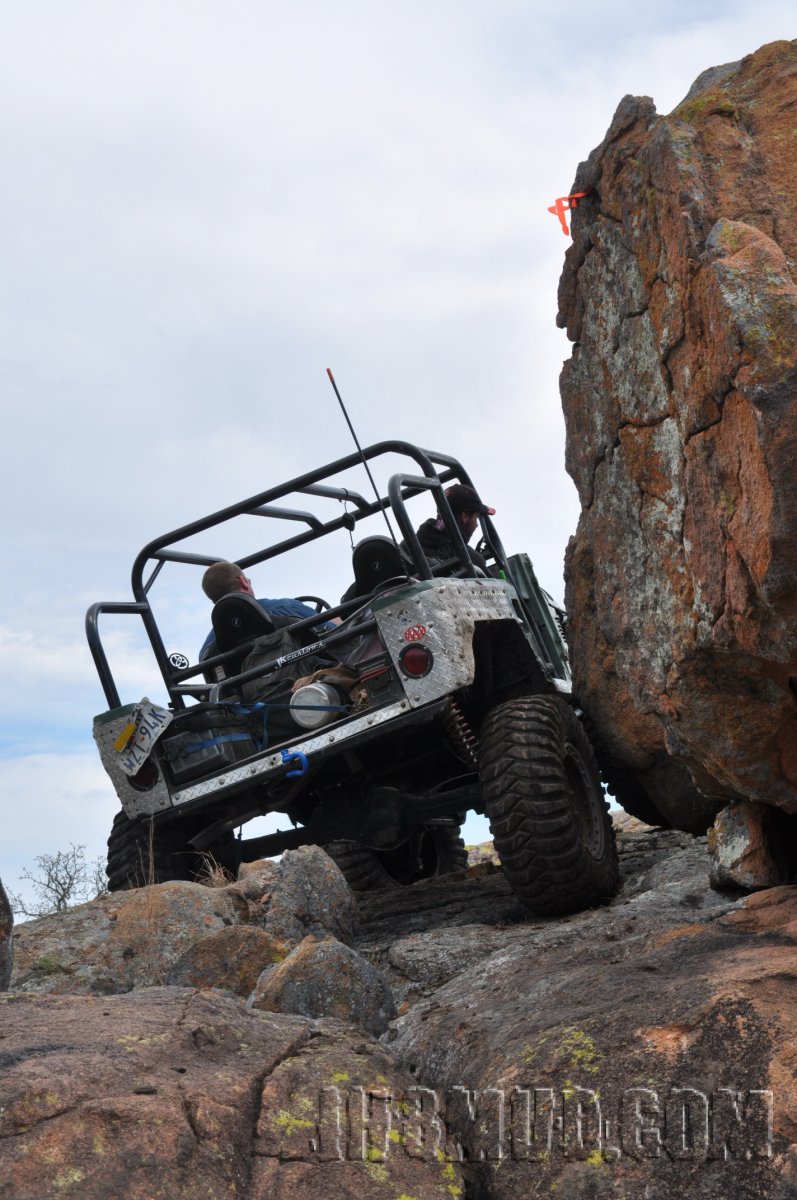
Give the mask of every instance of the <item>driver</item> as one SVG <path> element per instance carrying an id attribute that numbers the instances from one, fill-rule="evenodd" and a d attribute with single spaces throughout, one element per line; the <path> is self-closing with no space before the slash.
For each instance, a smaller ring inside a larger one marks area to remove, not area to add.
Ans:
<path id="1" fill-rule="evenodd" d="M 294 598 L 283 598 L 277 599 L 256 597 L 251 581 L 237 564 L 221 560 L 215 563 L 206 570 L 202 579 L 202 589 L 214 604 L 225 595 L 240 591 L 256 598 L 258 602 L 270 616 L 290 617 L 298 620 L 318 615 L 311 607 Z M 214 642 L 214 635 L 212 630 L 205 640 L 199 653 L 199 662 L 203 661 Z M 319 632 L 331 631 L 338 622 L 322 621 L 313 628 Z"/>
<path id="2" fill-rule="evenodd" d="M 496 510 L 484 504 L 474 489 L 468 485 L 455 484 L 445 489 L 445 495 L 460 530 L 473 564 L 487 573 L 487 564 L 480 553 L 467 545 L 478 526 L 480 515 L 494 515 Z M 457 554 L 442 518 L 438 516 L 426 520 L 416 531 L 421 546 L 427 558 L 433 565 L 456 559 L 451 565 L 452 572 L 459 564 Z M 406 550 L 406 546 L 402 542 L 402 548 Z"/>

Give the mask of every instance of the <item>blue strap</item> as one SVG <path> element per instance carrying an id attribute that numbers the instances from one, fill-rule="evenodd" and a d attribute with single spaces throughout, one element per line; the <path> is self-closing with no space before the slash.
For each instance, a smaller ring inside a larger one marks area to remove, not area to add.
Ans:
<path id="1" fill-rule="evenodd" d="M 181 755 L 185 755 L 198 752 L 218 745 L 227 742 L 246 740 L 252 740 L 250 734 L 245 732 L 239 732 L 222 735 L 200 742 L 185 748 L 181 751 Z"/>
<path id="2" fill-rule="evenodd" d="M 253 712 L 257 709 L 307 709 L 321 711 L 328 711 L 341 712 L 348 711 L 350 705 L 314 705 L 306 704 L 302 705 L 266 702 L 259 702 L 251 709 L 247 709 L 242 706 L 236 706 L 235 710 L 244 713 L 249 712 Z M 234 707 L 229 704 L 228 707 Z"/>

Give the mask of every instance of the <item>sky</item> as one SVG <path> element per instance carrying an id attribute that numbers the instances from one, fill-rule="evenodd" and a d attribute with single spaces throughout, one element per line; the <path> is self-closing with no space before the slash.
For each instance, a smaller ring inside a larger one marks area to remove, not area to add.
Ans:
<path id="1" fill-rule="evenodd" d="M 130 569 L 140 547 L 161 533 L 352 451 L 351 440 L 325 374 L 332 367 L 362 444 L 398 437 L 458 457 L 492 506 L 507 551 L 528 551 L 542 585 L 561 600 L 563 552 L 578 520 L 578 499 L 564 468 L 564 431 L 557 380 L 570 346 L 555 322 L 557 284 L 569 240 L 546 207 L 570 191 L 578 164 L 601 141 L 624 94 L 652 95 L 660 114 L 675 108 L 700 72 L 795 34 L 792 0 L 747 3 L 496 0 L 412 0 L 400 6 L 377 1 L 141 0 L 31 0 L 23 6 L 0 0 L 0 383 L 5 449 L 0 487 L 4 568 L 0 582 L 0 808 L 3 818 L 0 878 L 15 891 L 36 857 L 79 842 L 91 859 L 102 854 L 118 802 L 93 747 L 92 717 L 107 707 L 84 639 L 84 613 L 95 600 L 130 600 Z M 348 545 L 342 532 L 339 546 L 277 580 L 270 566 L 252 569 L 258 595 L 319 593 L 335 600 L 350 581 Z M 125 622 L 108 622 L 108 649 L 124 701 L 138 700 L 150 686 L 147 648 Z M 170 603 L 170 647 L 194 655 L 209 625 L 197 576 L 189 591 Z M 487 837 L 486 822 L 470 818 L 466 839 Z"/>

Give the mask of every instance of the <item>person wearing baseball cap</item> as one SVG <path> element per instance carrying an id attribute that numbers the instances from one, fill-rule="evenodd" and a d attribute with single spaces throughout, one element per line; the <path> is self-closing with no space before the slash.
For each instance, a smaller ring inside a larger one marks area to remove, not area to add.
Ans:
<path id="1" fill-rule="evenodd" d="M 480 515 L 494 516 L 496 510 L 484 504 L 472 486 L 461 484 L 453 484 L 445 490 L 445 495 L 454 516 L 458 523 L 466 546 L 478 526 Z M 442 517 L 427 519 L 416 531 L 422 548 L 427 557 L 433 564 L 457 559 L 457 555 Z M 474 564 L 486 572 L 487 565 L 483 557 L 475 550 L 468 546 L 468 552 Z"/>
<path id="2" fill-rule="evenodd" d="M 460 484 L 455 484 L 446 489 L 445 493 L 452 511 L 457 514 L 466 512 L 492 516 L 496 513 L 495 509 L 483 504 L 475 490 L 468 485 Z"/>

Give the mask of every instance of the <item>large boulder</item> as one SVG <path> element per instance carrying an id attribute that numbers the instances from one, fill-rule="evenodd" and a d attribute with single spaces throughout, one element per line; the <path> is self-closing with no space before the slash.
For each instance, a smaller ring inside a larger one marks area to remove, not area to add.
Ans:
<path id="1" fill-rule="evenodd" d="M 11 987 L 22 992 L 111 994 L 164 983 L 173 964 L 203 937 L 248 919 L 246 902 L 227 889 L 215 889 L 189 882 L 171 882 L 130 891 L 116 892 L 75 907 L 19 925 L 15 933 L 15 959 Z"/>
<path id="2" fill-rule="evenodd" d="M 309 845 L 296 850 L 284 852 L 280 862 L 278 880 L 266 900 L 262 918 L 263 927 L 273 936 L 295 945 L 308 935 L 334 938 L 349 945 L 355 936 L 358 918 L 356 900 L 342 873 L 330 857 L 319 846 Z"/>
<path id="3" fill-rule="evenodd" d="M 611 756 L 643 785 L 637 814 L 697 832 L 707 829 L 721 805 L 744 798 L 797 813 L 797 380 L 797 157 L 794 152 L 794 113 L 797 102 L 797 41 L 767 45 L 741 61 L 705 72 L 670 116 L 658 116 L 651 99 L 624 98 L 603 142 L 578 169 L 573 192 L 590 191 L 573 215 L 573 237 L 560 284 L 559 322 L 576 345 L 560 379 L 567 432 L 567 467 L 577 486 L 583 511 L 566 561 L 566 597 L 576 691 Z"/>
<path id="4" fill-rule="evenodd" d="M 90 902 L 17 926 L 14 938 L 16 948 L 12 987 L 25 992 L 109 994 L 168 983 L 220 987 L 246 996 L 266 966 L 279 960 L 308 935 L 352 941 L 358 916 L 353 895 L 337 866 L 320 848 L 313 846 L 285 854 L 279 864 L 266 861 L 242 866 L 239 880 L 223 888 L 178 881 L 105 895 Z M 235 932 L 237 926 L 253 927 Z"/>
<path id="5" fill-rule="evenodd" d="M 396 1007 L 390 987 L 380 971 L 356 951 L 334 939 L 319 940 L 308 936 L 280 963 L 266 968 L 256 983 L 251 1000 L 253 1007 L 269 1011 L 284 1012 L 316 1017 L 333 1017 L 354 1025 L 358 1025 L 377 1036 L 383 1033 L 396 1014 Z"/>
<path id="6" fill-rule="evenodd" d="M 245 998 L 253 991 L 258 980 L 269 965 L 283 961 L 290 952 L 290 947 L 260 928 L 248 925 L 239 925 L 219 929 L 196 941 L 172 965 L 165 980 L 167 984 L 196 987 L 201 989 L 216 988 L 231 991 Z"/>

